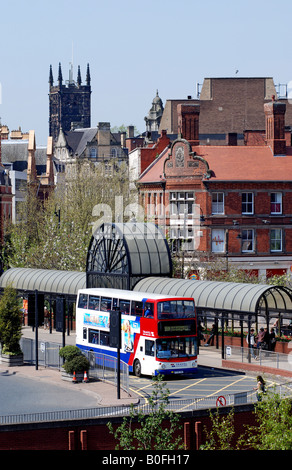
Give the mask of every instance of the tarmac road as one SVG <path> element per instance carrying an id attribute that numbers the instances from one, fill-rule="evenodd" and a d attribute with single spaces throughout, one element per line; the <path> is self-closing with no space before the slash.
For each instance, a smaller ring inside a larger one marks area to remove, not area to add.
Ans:
<path id="1" fill-rule="evenodd" d="M 49 411 L 70 410 L 70 409 L 95 407 L 99 406 L 99 396 L 91 393 L 87 390 L 81 391 L 80 387 L 74 388 L 76 384 L 70 384 L 70 387 L 58 384 L 50 383 L 46 380 L 46 370 L 39 371 L 39 378 L 35 378 L 27 377 L 14 371 L 10 368 L 9 370 L 0 370 L 0 415 L 5 416 L 17 414 L 36 413 Z"/>
<path id="2" fill-rule="evenodd" d="M 37 371 L 34 366 L 7 367 L 0 363 L 0 416 L 29 413 L 87 408 L 105 406 L 114 406 L 134 404 L 140 402 L 151 395 L 152 389 L 152 378 L 130 376 L 130 398 L 123 390 L 118 400 L 116 386 L 103 382 L 96 382 L 72 384 L 72 382 L 64 382 L 59 371 L 53 369 L 39 367 Z M 222 369 L 220 351 L 213 348 L 202 349 L 198 361 L 198 372 L 191 377 L 176 377 L 167 380 L 167 387 L 170 392 L 169 399 L 184 399 L 205 396 L 213 396 L 223 394 L 229 394 L 252 390 L 255 385 L 255 374 L 246 374 L 242 372 Z M 39 329 L 39 340 L 61 342 L 61 334 L 49 334 L 47 330 Z M 75 344 L 75 335 L 66 337 L 66 344 Z M 34 337 L 34 333 L 28 328 L 24 328 L 24 336 Z M 282 384 L 286 380 L 282 378 L 278 381 Z M 269 383 L 273 383 L 272 377 Z"/>
<path id="3" fill-rule="evenodd" d="M 166 387 L 169 391 L 169 399 L 174 400 L 178 399 L 182 400 L 191 399 L 202 397 L 209 397 L 223 394 L 231 394 L 240 393 L 244 391 L 251 391 L 256 385 L 255 376 L 228 370 L 220 369 L 214 369 L 207 367 L 199 366 L 197 374 L 187 377 L 175 377 L 167 381 Z M 136 394 L 142 398 L 146 398 L 152 395 L 152 383 L 151 378 L 145 377 L 136 378 L 138 377 L 130 376 L 130 387 Z M 268 380 L 268 384 L 274 383 L 273 380 Z"/>

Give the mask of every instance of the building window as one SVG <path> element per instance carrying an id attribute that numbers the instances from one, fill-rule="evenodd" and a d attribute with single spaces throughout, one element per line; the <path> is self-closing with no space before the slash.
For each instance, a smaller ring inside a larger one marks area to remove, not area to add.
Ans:
<path id="1" fill-rule="evenodd" d="M 171 192 L 170 195 L 170 214 L 172 215 L 176 215 L 180 216 L 185 215 L 183 214 L 189 215 L 194 213 L 194 193 L 192 192 Z"/>
<path id="2" fill-rule="evenodd" d="M 271 193 L 271 214 L 282 214 L 282 193 L 277 192 L 275 193 Z"/>
<path id="3" fill-rule="evenodd" d="M 242 193 L 242 214 L 253 214 L 254 212 L 254 197 L 253 193 Z"/>
<path id="4" fill-rule="evenodd" d="M 117 158 L 118 155 L 117 150 L 115 147 L 112 147 L 111 150 L 111 157 L 113 158 Z"/>
<path id="5" fill-rule="evenodd" d="M 271 252 L 281 252 L 282 250 L 282 229 L 271 229 L 270 236 L 270 246 Z"/>
<path id="6" fill-rule="evenodd" d="M 215 192 L 217 193 L 212 193 L 212 214 L 224 214 L 224 193 L 218 192 L 219 193 Z"/>
<path id="7" fill-rule="evenodd" d="M 248 229 L 246 230 L 242 230 L 242 252 L 254 252 L 254 230 L 252 229 Z"/>
<path id="8" fill-rule="evenodd" d="M 212 252 L 215 253 L 224 253 L 225 249 L 225 233 L 224 229 L 213 229 L 212 232 Z"/>
<path id="9" fill-rule="evenodd" d="M 170 230 L 170 243 L 172 252 L 189 251 L 195 250 L 194 249 L 194 232 L 192 228 L 190 227 L 183 228 L 181 227 L 172 227 Z"/>
<path id="10" fill-rule="evenodd" d="M 96 158 L 97 156 L 97 148 L 93 147 L 91 147 L 90 150 L 90 158 Z"/>

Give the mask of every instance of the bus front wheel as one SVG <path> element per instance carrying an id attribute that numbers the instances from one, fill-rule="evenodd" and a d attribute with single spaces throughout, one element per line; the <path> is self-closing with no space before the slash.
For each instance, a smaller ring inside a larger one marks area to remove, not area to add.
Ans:
<path id="1" fill-rule="evenodd" d="M 134 372 L 135 376 L 140 377 L 141 375 L 141 365 L 140 361 L 136 359 L 134 363 Z"/>

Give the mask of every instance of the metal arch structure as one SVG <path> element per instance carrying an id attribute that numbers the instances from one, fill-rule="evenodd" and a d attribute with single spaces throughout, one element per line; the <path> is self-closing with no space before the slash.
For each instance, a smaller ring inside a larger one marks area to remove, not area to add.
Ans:
<path id="1" fill-rule="evenodd" d="M 131 290 L 138 281 L 148 276 L 171 277 L 172 273 L 172 264 L 170 251 L 166 240 L 159 228 L 154 224 L 150 223 L 146 223 L 128 222 L 130 223 L 103 223 L 96 229 L 91 239 L 88 251 L 86 265 L 86 287 L 107 287 Z"/>

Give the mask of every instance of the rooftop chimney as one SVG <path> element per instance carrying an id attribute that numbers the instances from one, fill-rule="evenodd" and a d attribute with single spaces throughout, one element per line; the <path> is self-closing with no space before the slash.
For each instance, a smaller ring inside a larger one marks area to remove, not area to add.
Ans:
<path id="1" fill-rule="evenodd" d="M 266 139 L 267 143 L 271 148 L 274 155 L 286 155 L 285 125 L 285 120 L 286 104 L 275 100 L 274 94 L 271 102 L 264 105 L 266 128 Z"/>
<path id="2" fill-rule="evenodd" d="M 178 122 L 178 133 L 192 145 L 199 145 L 199 122 L 200 106 L 193 104 L 180 104 L 177 106 Z"/>

